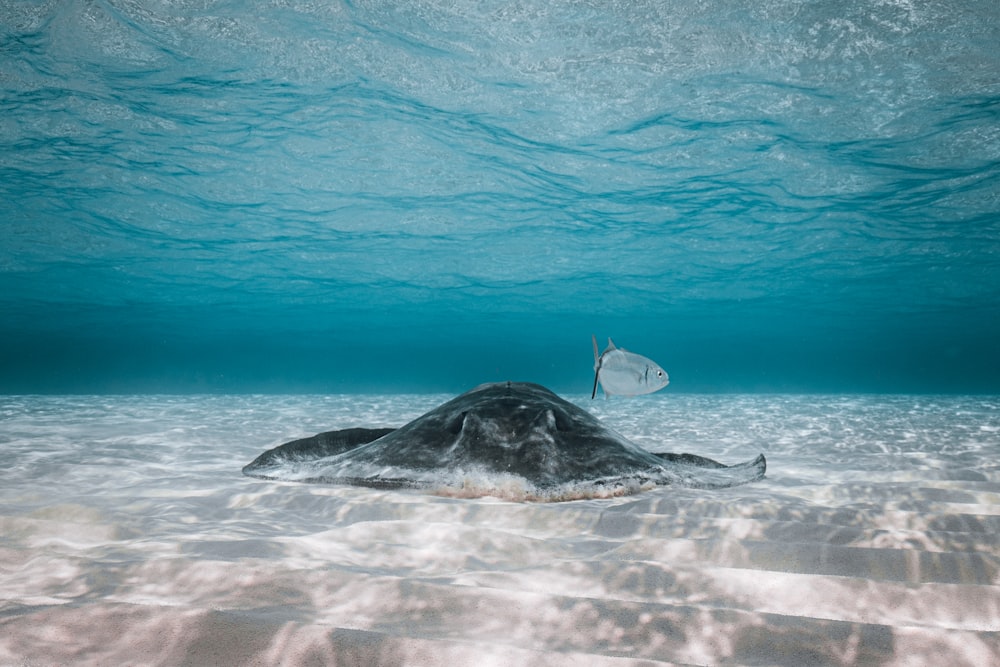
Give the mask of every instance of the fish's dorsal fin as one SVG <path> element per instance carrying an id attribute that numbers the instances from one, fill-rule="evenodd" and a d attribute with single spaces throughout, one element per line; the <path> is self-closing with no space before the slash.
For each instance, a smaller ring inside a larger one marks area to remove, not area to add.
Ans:
<path id="1" fill-rule="evenodd" d="M 628 352 L 625 348 L 618 347 L 614 344 L 612 339 L 609 336 L 608 341 L 608 346 L 605 350 L 605 353 L 609 351 L 613 351 L 615 350 L 623 352 Z"/>

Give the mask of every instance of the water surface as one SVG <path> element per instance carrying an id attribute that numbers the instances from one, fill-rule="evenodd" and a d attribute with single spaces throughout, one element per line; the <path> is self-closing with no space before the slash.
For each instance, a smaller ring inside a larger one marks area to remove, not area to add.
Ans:
<path id="1" fill-rule="evenodd" d="M 578 2 L 574 0 L 359 2 L 289 0 L 178 2 L 0 0 L 0 390 L 7 393 L 460 391 L 485 381 L 531 380 L 574 394 L 589 388 L 591 333 L 653 358 L 687 391 L 1000 392 L 1000 49 L 1000 10 L 995 0 L 803 2 L 796 0 Z"/>

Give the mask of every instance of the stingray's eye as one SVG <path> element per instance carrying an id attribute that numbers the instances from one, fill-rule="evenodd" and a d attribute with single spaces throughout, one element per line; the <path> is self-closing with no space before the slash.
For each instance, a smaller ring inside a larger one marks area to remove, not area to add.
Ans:
<path id="1" fill-rule="evenodd" d="M 567 432 L 572 430 L 572 422 L 566 415 L 561 412 L 553 412 L 556 430 L 558 431 Z"/>
<path id="2" fill-rule="evenodd" d="M 448 432 L 458 435 L 462 431 L 467 413 L 463 411 L 462 413 L 458 415 L 448 423 L 447 428 Z"/>
<path id="3" fill-rule="evenodd" d="M 552 409 L 542 409 L 534 418 L 531 423 L 530 428 L 550 433 L 554 431 L 562 430 L 559 423 L 560 419 Z"/>

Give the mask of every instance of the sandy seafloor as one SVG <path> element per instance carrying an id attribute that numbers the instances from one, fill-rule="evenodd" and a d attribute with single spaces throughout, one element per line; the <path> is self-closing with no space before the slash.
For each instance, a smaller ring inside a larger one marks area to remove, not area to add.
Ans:
<path id="1" fill-rule="evenodd" d="M 627 497 L 543 504 L 439 497 L 417 492 L 275 483 L 245 478 L 239 468 L 265 449 L 292 438 L 347 426 L 400 425 L 450 397 L 441 395 L 355 396 L 5 396 L 0 406 L 0 665 L 532 665 L 729 664 L 1000 665 L 1000 397 L 692 395 L 665 392 L 640 399 L 603 401 L 570 395 L 618 431 L 654 451 L 689 451 L 732 463 L 766 453 L 769 467 L 765 481 L 722 491 L 662 488 Z"/>

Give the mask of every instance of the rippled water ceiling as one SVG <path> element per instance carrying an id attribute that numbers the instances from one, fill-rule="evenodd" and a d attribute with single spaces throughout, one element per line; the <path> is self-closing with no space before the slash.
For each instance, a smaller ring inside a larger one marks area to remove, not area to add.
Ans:
<path id="1" fill-rule="evenodd" d="M 0 391 L 256 391 L 463 390 L 484 380 L 519 379 L 585 392 L 592 378 L 591 333 L 654 358 L 671 373 L 671 390 L 1000 391 L 1000 134 L 1000 9 L 991 1 L 806 3 L 777 1 L 728 3 L 428 2 L 0 2 Z"/>

